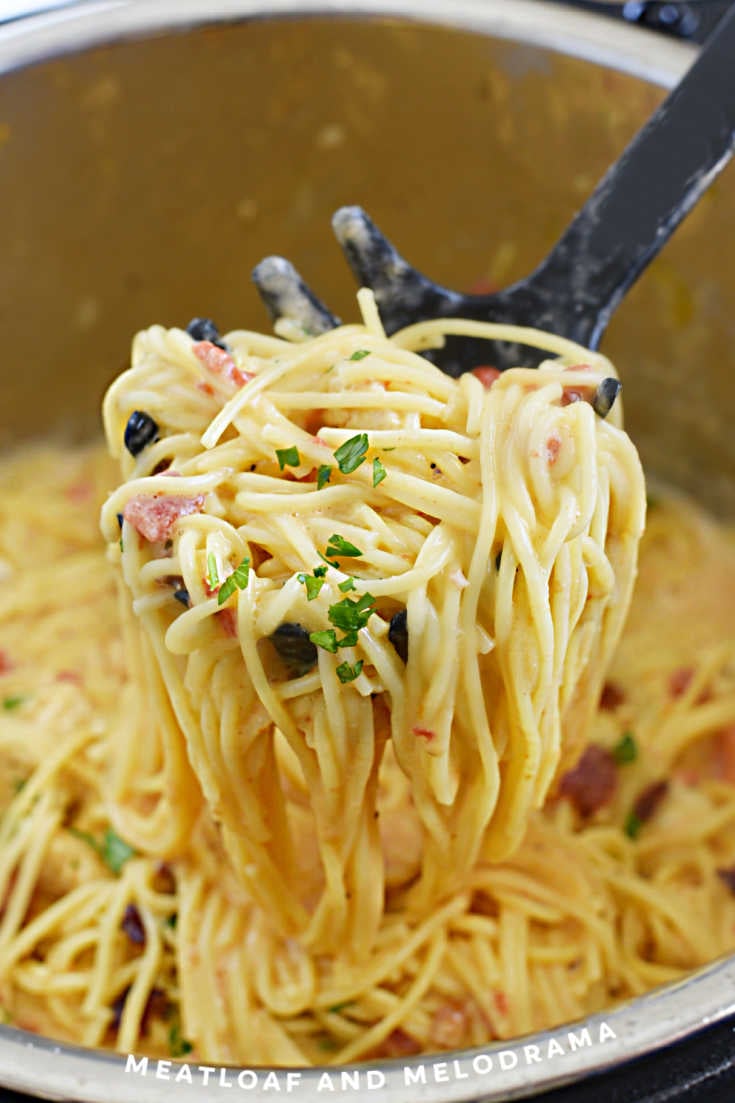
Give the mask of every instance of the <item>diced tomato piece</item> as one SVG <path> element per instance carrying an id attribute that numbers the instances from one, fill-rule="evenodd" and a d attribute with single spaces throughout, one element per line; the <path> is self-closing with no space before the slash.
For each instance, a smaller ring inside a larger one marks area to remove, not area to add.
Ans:
<path id="1" fill-rule="evenodd" d="M 214 374 L 221 375 L 229 381 L 240 387 L 254 377 L 252 373 L 242 372 L 236 365 L 230 353 L 209 341 L 200 341 L 193 344 L 193 350 L 198 359 Z"/>
<path id="2" fill-rule="evenodd" d="M 181 517 L 203 511 L 204 496 L 189 497 L 168 495 L 155 496 L 137 495 L 128 502 L 123 511 L 124 518 L 149 542 L 160 542 L 170 538 L 174 524 Z"/>
<path id="3" fill-rule="evenodd" d="M 435 738 L 436 733 L 432 730 L 417 726 L 412 727 L 412 733 L 418 737 L 424 738 L 429 742 Z"/>
<path id="4" fill-rule="evenodd" d="M 492 366 L 486 365 L 482 365 L 472 369 L 472 374 L 481 382 L 483 386 L 489 389 L 502 374 L 500 370 Z"/>

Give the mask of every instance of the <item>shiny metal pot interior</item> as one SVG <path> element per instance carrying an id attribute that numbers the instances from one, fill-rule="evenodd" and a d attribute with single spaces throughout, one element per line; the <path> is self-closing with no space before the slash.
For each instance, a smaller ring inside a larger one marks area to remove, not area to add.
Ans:
<path id="1" fill-rule="evenodd" d="M 153 321 L 184 325 L 193 314 L 213 316 L 222 329 L 267 324 L 248 277 L 251 266 L 267 252 L 285 252 L 346 321 L 355 316 L 353 288 L 328 228 L 331 211 L 347 201 L 363 204 L 411 260 L 441 282 L 464 287 L 483 275 L 506 283 L 532 269 L 607 165 L 694 57 L 692 47 L 531 0 L 459 0 L 441 5 L 415 0 L 344 0 L 340 3 L 278 0 L 103 0 L 11 25 L 0 32 L 0 204 L 3 226 L 0 299 L 5 340 L 0 388 L 1 444 L 43 434 L 85 437 L 95 432 L 102 389 L 125 363 L 132 332 Z M 706 197 L 620 309 L 603 344 L 624 379 L 628 424 L 649 469 L 728 515 L 735 515 L 734 269 L 726 243 L 735 223 L 732 168 Z M 730 961 L 587 1022 L 593 1043 L 571 1047 L 565 1028 L 524 1040 L 544 1047 L 557 1038 L 563 1054 L 528 1063 L 521 1042 L 484 1047 L 485 1060 L 436 1058 L 397 1063 L 376 1064 L 373 1085 L 359 1081 L 366 1094 L 399 1100 L 419 1091 L 423 1101 L 518 1098 L 585 1075 L 680 1038 L 735 1010 L 735 962 Z M 125 1059 L 59 1046 L 3 1026 L 0 1030 L 0 1083 L 55 1098 L 120 1101 L 172 1097 L 173 1081 L 125 1070 Z M 307 1100 L 319 1096 L 319 1071 L 303 1072 L 295 1094 Z M 179 1090 L 190 1098 L 216 1097 L 223 1088 L 196 1080 Z M 603 1020 L 614 1036 L 598 1040 Z"/>

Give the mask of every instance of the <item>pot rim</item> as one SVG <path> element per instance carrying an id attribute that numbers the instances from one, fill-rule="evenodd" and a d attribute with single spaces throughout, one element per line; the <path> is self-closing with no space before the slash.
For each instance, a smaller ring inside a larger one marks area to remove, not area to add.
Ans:
<path id="1" fill-rule="evenodd" d="M 0 27 L 0 74 L 50 58 L 125 39 L 247 19 L 333 16 L 401 18 L 469 30 L 582 58 L 665 87 L 674 86 L 697 55 L 694 46 L 564 7 L 551 8 L 540 0 L 445 0 L 440 5 L 434 0 L 142 0 L 85 0 Z M 320 1079 L 329 1072 L 338 1091 L 361 1094 L 375 1092 L 386 1103 L 403 1103 L 408 1090 L 422 1103 L 457 1103 L 515 1099 L 563 1085 L 653 1052 L 735 1014 L 735 956 L 709 966 L 677 982 L 580 1021 L 509 1042 L 417 1059 L 298 1070 L 298 1083 L 288 1088 L 288 1070 L 248 1069 L 243 1085 L 250 1099 L 270 1099 L 264 1078 L 274 1072 L 280 1089 L 310 1103 L 323 1096 Z M 169 1097 L 178 1066 L 150 1060 L 145 1074 L 130 1067 L 130 1057 L 63 1044 L 8 1026 L 0 1026 L 0 1085 L 48 1098 L 135 1103 L 142 1098 L 157 1103 Z M 196 1100 L 215 1099 L 225 1087 L 237 1086 L 240 1069 L 223 1070 L 192 1064 L 187 1096 Z M 340 1084 L 341 1070 L 353 1071 L 353 1081 Z"/>
<path id="2" fill-rule="evenodd" d="M 665 38 L 654 31 L 604 19 L 596 14 L 561 6 L 551 9 L 540 0 L 436 0 L 78 0 L 70 5 L 15 21 L 0 29 L 0 73 L 49 58 L 126 38 L 252 18 L 341 16 L 395 17 L 472 30 L 569 54 L 634 75 L 665 87 L 672 87 L 682 76 L 696 55 L 696 48 L 680 40 Z"/>

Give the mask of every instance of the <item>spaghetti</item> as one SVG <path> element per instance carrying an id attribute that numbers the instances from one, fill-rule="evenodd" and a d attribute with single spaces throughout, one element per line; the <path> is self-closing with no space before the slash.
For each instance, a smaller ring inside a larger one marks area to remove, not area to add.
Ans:
<path id="1" fill-rule="evenodd" d="M 665 498 L 651 511 L 628 628 L 612 658 L 629 597 L 643 515 L 642 481 L 635 452 L 613 414 L 603 422 L 587 400 L 612 369 L 603 359 L 544 334 L 522 335 L 559 357 L 534 372 L 514 370 L 484 389 L 476 376 L 450 381 L 415 354 L 457 322 L 414 327 L 387 342 L 367 309 L 367 322 L 300 344 L 248 333 L 228 334 L 227 349 L 155 327 L 136 338 L 132 368 L 111 387 L 105 406 L 105 428 L 125 479 L 102 507 L 109 561 L 96 546 L 95 505 L 116 477 L 102 453 L 37 450 L 6 462 L 2 475 L 0 616 L 3 628 L 0 776 L 5 792 L 0 857 L 0 998 L 17 1025 L 88 1045 L 238 1063 L 309 1064 L 482 1044 L 578 1017 L 711 960 L 735 945 L 735 905 L 727 880 L 735 860 L 735 641 L 732 637 L 735 549 L 732 537 L 684 503 Z"/>

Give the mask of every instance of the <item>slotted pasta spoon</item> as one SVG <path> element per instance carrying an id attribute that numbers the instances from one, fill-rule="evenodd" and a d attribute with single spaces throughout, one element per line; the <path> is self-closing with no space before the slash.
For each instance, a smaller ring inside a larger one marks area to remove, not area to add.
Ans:
<path id="1" fill-rule="evenodd" d="M 373 289 L 384 327 L 389 334 L 413 323 L 444 317 L 457 317 L 539 328 L 596 349 L 613 312 L 624 295 L 728 161 L 735 145 L 735 6 L 708 39 L 692 67 L 610 169 L 548 255 L 528 277 L 494 294 L 482 295 L 463 294 L 438 285 L 409 265 L 359 206 L 342 207 L 333 217 L 333 229 L 359 285 Z M 288 260 L 271 255 L 254 268 L 253 280 L 273 319 L 287 318 L 312 334 L 328 331 L 340 322 L 308 287 Z M 502 370 L 514 366 L 537 366 L 541 354 L 523 344 L 449 337 L 444 347 L 431 353 L 433 361 L 453 378 L 480 364 L 490 364 Z"/>

